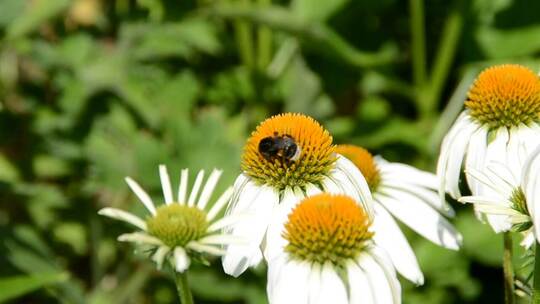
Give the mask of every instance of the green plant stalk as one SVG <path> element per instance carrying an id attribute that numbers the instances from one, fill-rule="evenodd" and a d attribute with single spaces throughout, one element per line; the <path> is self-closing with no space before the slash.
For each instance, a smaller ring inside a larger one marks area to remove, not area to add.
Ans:
<path id="1" fill-rule="evenodd" d="M 422 87 L 425 83 L 426 77 L 425 33 L 424 24 L 424 13 L 423 0 L 409 0 L 410 15 L 410 26 L 412 42 L 412 53 L 413 73 L 413 77 L 415 85 L 418 88 Z"/>
<path id="2" fill-rule="evenodd" d="M 181 304 L 192 304 L 194 303 L 192 295 L 189 286 L 187 275 L 187 270 L 181 273 L 175 271 L 175 280 L 178 294 L 180 301 Z"/>
<path id="3" fill-rule="evenodd" d="M 535 304 L 540 304 L 540 244 L 537 242 L 535 242 L 535 259 L 534 272 L 533 293 L 533 299 L 532 303 Z"/>
<path id="4" fill-rule="evenodd" d="M 505 294 L 505 304 L 515 304 L 514 289 L 514 273 L 512 261 L 513 250 L 512 245 L 512 237 L 511 232 L 505 232 L 503 235 L 504 250 L 503 257 L 504 286 Z"/>
<path id="5" fill-rule="evenodd" d="M 254 66 L 254 54 L 253 35 L 252 28 L 249 22 L 240 19 L 236 19 L 233 23 L 239 53 L 242 63 L 246 66 L 250 68 Z M 242 7 L 248 6 L 250 1 L 248 0 L 240 0 L 239 2 Z"/>
<path id="6" fill-rule="evenodd" d="M 267 67 L 271 60 L 272 52 L 272 33 L 271 29 L 267 26 L 262 25 L 257 28 L 257 64 L 260 71 L 265 71 Z M 258 0 L 258 2 L 260 9 L 264 10 L 266 6 L 271 5 L 271 0 Z"/>
<path id="7" fill-rule="evenodd" d="M 420 113 L 428 117 L 433 115 L 437 108 L 437 101 L 440 97 L 444 85 L 448 77 L 455 54 L 463 25 L 463 10 L 458 8 L 454 8 L 446 20 L 443 31 L 442 40 L 439 45 L 434 62 L 433 68 L 430 74 L 430 81 L 429 88 L 425 97 L 419 99 L 420 103 Z"/>

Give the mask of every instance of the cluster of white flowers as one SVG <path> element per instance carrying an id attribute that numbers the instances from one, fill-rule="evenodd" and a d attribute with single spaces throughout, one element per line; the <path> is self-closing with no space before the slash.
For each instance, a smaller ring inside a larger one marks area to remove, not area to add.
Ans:
<path id="1" fill-rule="evenodd" d="M 484 214 L 496 232 L 513 230 L 526 232 L 526 243 L 529 247 L 540 230 L 540 207 L 536 206 L 536 191 L 540 191 L 540 149 L 535 147 L 539 144 L 540 81 L 537 75 L 522 66 L 507 65 L 485 70 L 472 86 L 462 113 L 443 141 L 436 175 L 402 164 L 389 162 L 378 156 L 373 157 L 365 148 L 349 145 L 335 145 L 331 136 L 318 122 L 304 115 L 288 113 L 274 116 L 262 122 L 247 140 L 242 157 L 242 171 L 231 188 L 226 191 L 207 212 L 207 206 L 221 172 L 213 170 L 199 197 L 204 171 L 197 174 L 191 194 L 187 196 L 188 172 L 182 169 L 178 198 L 174 201 L 168 174 L 163 165 L 159 169 L 166 204 L 156 209 L 149 196 L 130 177 L 125 180 L 152 215 L 145 220 L 119 209 L 107 208 L 101 210 L 100 214 L 126 221 L 142 231 L 119 236 L 119 240 L 142 243 L 154 248 L 152 258 L 160 267 L 167 258 L 176 271 L 183 272 L 188 268 L 192 257 L 203 258 L 209 255 L 221 255 L 224 272 L 236 277 L 264 260 L 268 267 L 267 293 L 270 304 L 285 303 L 401 303 L 401 288 L 396 273 L 418 285 L 424 284 L 424 278 L 414 253 L 395 219 L 435 244 L 453 250 L 459 250 L 462 238 L 446 217 L 454 217 L 454 212 L 445 199 L 446 193 L 462 202 L 474 203 L 478 214 Z M 460 177 L 463 171 L 472 195 L 461 196 Z M 226 206 L 225 217 L 217 219 L 221 209 Z"/>

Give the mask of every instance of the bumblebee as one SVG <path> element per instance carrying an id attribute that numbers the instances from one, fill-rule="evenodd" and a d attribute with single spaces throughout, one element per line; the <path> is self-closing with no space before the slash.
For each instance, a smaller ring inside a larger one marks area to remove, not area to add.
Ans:
<path id="1" fill-rule="evenodd" d="M 281 162 L 288 162 L 295 161 L 299 159 L 301 154 L 301 149 L 296 143 L 293 137 L 289 135 L 280 136 L 275 132 L 274 135 L 263 138 L 259 143 L 258 148 L 259 153 L 267 160 L 272 162 L 276 159 L 281 160 Z"/>

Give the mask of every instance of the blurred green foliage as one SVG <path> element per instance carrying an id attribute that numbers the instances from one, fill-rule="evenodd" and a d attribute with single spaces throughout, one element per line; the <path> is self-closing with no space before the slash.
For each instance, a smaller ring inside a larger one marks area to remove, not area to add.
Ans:
<path id="1" fill-rule="evenodd" d="M 117 243 L 114 238 L 129 227 L 97 216 L 96 211 L 103 206 L 121 207 L 143 215 L 144 211 L 124 183 L 123 176 L 133 176 L 161 202 L 156 165 L 163 163 L 179 173 L 180 168 L 201 169 L 223 168 L 225 172 L 218 191 L 230 185 L 239 171 L 239 159 L 244 141 L 257 122 L 280 111 L 303 112 L 320 120 L 334 135 L 336 142 L 360 144 L 390 159 L 432 170 L 441 138 L 460 111 L 468 87 L 481 67 L 503 62 L 518 62 L 540 70 L 540 2 L 529 0 L 408 0 L 339 0 L 327 1 L 305 0 L 277 1 L 264 0 L 194 1 L 151 0 L 0 0 L 0 247 L 0 302 L 17 297 L 21 303 L 168 303 L 176 301 L 175 289 L 168 277 L 158 271 L 140 254 L 132 254 L 133 246 Z M 438 248 L 406 230 L 426 277 L 426 285 L 417 288 L 403 280 L 404 303 L 502 303 L 502 239 L 476 220 L 470 209 L 453 204 L 459 209 L 455 223 L 464 236 L 464 249 L 457 253 Z M 258 268 L 235 280 L 223 275 L 218 261 L 211 267 L 195 267 L 189 276 L 199 303 L 265 303 L 265 268 Z M 522 250 L 516 245 L 516 265 L 522 265 Z M 517 269 L 525 277 L 528 269 Z"/>

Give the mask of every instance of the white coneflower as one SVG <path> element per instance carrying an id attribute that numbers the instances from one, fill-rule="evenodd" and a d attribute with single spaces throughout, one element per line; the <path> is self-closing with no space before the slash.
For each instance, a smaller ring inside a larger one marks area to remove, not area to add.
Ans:
<path id="1" fill-rule="evenodd" d="M 441 213 L 453 217 L 453 210 L 445 202 L 440 200 L 437 194 L 438 184 L 437 178 L 434 174 L 422 171 L 407 165 L 398 163 L 390 163 L 379 156 L 373 157 L 366 149 L 352 145 L 337 145 L 336 152 L 351 160 L 357 166 L 367 181 L 374 199 L 375 219 L 373 227 L 376 234 L 375 238 L 383 248 L 387 251 L 394 262 L 397 270 L 408 279 L 418 284 L 423 284 L 423 276 L 420 270 L 414 254 L 405 237 L 391 215 L 395 217 L 412 229 L 427 239 L 440 246 L 455 250 L 459 249 L 462 238 L 453 226 Z"/>
<path id="2" fill-rule="evenodd" d="M 126 181 L 132 190 L 144 205 L 151 215 L 144 220 L 135 215 L 116 208 L 102 208 L 98 213 L 105 216 L 124 221 L 137 227 L 139 231 L 120 235 L 117 240 L 122 241 L 148 245 L 155 249 L 152 258 L 160 269 L 164 261 L 168 259 L 175 270 L 180 273 L 185 271 L 190 265 L 191 257 L 196 256 L 202 258 L 206 255 L 222 255 L 224 252 L 221 246 L 242 241 L 237 238 L 221 233 L 223 227 L 233 224 L 240 217 L 236 216 L 220 218 L 216 217 L 220 211 L 228 202 L 232 193 L 232 187 L 226 190 L 212 206 L 206 211 L 208 203 L 222 172 L 218 170 L 213 170 L 199 195 L 204 176 L 204 170 L 198 173 L 189 197 L 187 196 L 188 178 L 188 169 L 182 170 L 177 200 L 173 200 L 173 193 L 167 170 L 164 165 L 159 165 L 159 171 L 165 204 L 156 208 L 150 197 L 135 181 L 127 176 Z"/>
<path id="3" fill-rule="evenodd" d="M 279 231 L 287 217 L 288 212 L 305 196 L 323 191 L 347 194 L 362 204 L 368 214 L 372 215 L 371 196 L 367 183 L 359 171 L 350 161 L 335 153 L 331 135 L 317 122 L 312 118 L 299 114 L 286 113 L 274 116 L 262 122 L 251 135 L 245 146 L 241 165 L 243 172 L 237 179 L 234 186 L 234 193 L 226 214 L 250 213 L 254 216 L 239 222 L 230 228 L 230 233 L 247 239 L 248 244 L 233 244 L 226 247 L 227 252 L 223 258 L 223 266 L 226 273 L 237 277 L 250 266 L 259 263 L 262 257 L 261 249 L 264 241 L 265 253 L 276 247 L 271 245 L 280 233 L 266 234 L 268 227 L 274 227 Z"/>
<path id="4" fill-rule="evenodd" d="M 540 146 L 529 154 L 523 144 L 514 157 L 517 162 L 513 165 L 521 168 L 517 175 L 504 164 L 493 162 L 487 165 L 484 173 L 471 168 L 468 174 L 487 189 L 480 195 L 464 196 L 459 199 L 461 202 L 474 204 L 476 210 L 487 217 L 490 225 L 497 233 L 511 230 L 524 233 L 525 237 L 522 243 L 527 248 L 533 244 L 535 234 L 537 239 L 540 234 L 540 200 L 538 196 L 540 192 Z"/>
<path id="5" fill-rule="evenodd" d="M 505 164 L 514 172 L 519 169 L 514 162 L 515 148 L 522 144 L 533 149 L 540 141 L 540 128 L 538 124 L 540 117 L 540 80 L 539 76 L 527 68 L 519 65 L 501 65 L 486 69 L 477 78 L 470 89 L 465 104 L 465 108 L 445 137 L 442 144 L 437 169 L 437 173 L 440 179 L 440 185 L 439 192 L 442 197 L 446 191 L 454 198 L 458 199 L 461 195 L 459 187 L 459 181 L 463 161 L 468 184 L 473 195 L 482 194 L 482 185 L 469 175 L 472 168 L 482 172 L 485 165 L 493 161 Z"/>
<path id="6" fill-rule="evenodd" d="M 391 261 L 384 250 L 378 247 L 374 236 L 374 232 L 370 231 L 371 219 L 358 203 L 348 196 L 323 193 L 308 197 L 298 204 L 289 215 L 282 234 L 282 250 L 268 261 L 268 272 L 267 293 L 270 304 L 297 304 L 320 303 L 344 304 L 369 303 L 375 304 L 390 303 L 401 303 L 401 288 Z"/>

